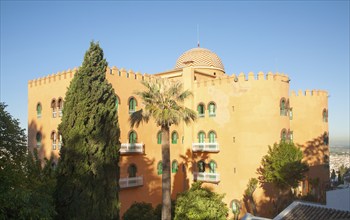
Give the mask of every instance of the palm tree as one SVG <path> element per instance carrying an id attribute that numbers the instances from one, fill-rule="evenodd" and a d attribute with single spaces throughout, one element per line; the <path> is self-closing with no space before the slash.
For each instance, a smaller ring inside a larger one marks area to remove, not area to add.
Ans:
<path id="1" fill-rule="evenodd" d="M 145 91 L 137 91 L 136 95 L 140 96 L 145 108 L 135 112 L 130 115 L 130 123 L 132 127 L 138 127 L 141 122 L 148 122 L 150 118 L 154 119 L 157 125 L 161 127 L 162 137 L 162 213 L 162 220 L 171 220 L 171 186 L 170 163 L 170 145 L 169 134 L 171 125 L 178 125 L 182 120 L 187 124 L 197 119 L 197 115 L 196 112 L 188 108 L 183 106 L 184 100 L 193 94 L 189 90 L 183 91 L 182 83 L 178 82 L 171 82 L 165 79 L 158 79 L 151 81 L 142 81 L 142 83 L 145 87 Z"/>

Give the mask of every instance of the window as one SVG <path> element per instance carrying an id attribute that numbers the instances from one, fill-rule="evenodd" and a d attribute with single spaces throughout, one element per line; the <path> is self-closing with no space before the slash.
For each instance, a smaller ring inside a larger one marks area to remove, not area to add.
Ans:
<path id="1" fill-rule="evenodd" d="M 209 163 L 209 172 L 212 173 L 216 173 L 217 164 L 216 163 L 214 160 L 211 160 Z"/>
<path id="2" fill-rule="evenodd" d="M 284 98 L 282 98 L 280 102 L 280 115 L 282 116 L 286 116 L 286 102 Z"/>
<path id="3" fill-rule="evenodd" d="M 328 122 L 328 113 L 326 109 L 324 109 L 322 114 L 323 118 L 323 122 Z"/>
<path id="4" fill-rule="evenodd" d="M 63 144 L 62 137 L 62 136 L 60 133 L 58 136 L 58 149 L 60 150 Z"/>
<path id="5" fill-rule="evenodd" d="M 41 147 L 42 136 L 40 132 L 37 132 L 36 137 L 36 147 L 39 148 Z"/>
<path id="6" fill-rule="evenodd" d="M 63 102 L 62 98 L 59 98 L 58 101 L 58 111 L 59 115 L 57 116 L 62 117 L 63 103 Z"/>
<path id="7" fill-rule="evenodd" d="M 327 145 L 329 144 L 329 140 L 328 133 L 326 132 L 324 132 L 323 139 L 324 144 Z"/>
<path id="8" fill-rule="evenodd" d="M 157 167 L 157 171 L 158 175 L 161 175 L 162 173 L 163 168 L 162 163 L 162 161 L 159 161 Z"/>
<path id="9" fill-rule="evenodd" d="M 198 167 L 198 172 L 205 172 L 205 162 L 201 160 L 202 161 L 199 161 L 197 165 Z"/>
<path id="10" fill-rule="evenodd" d="M 37 114 L 37 118 L 41 118 L 42 114 L 42 108 L 41 103 L 38 103 L 36 108 Z"/>
<path id="11" fill-rule="evenodd" d="M 178 169 L 178 162 L 175 160 L 173 160 L 172 165 L 172 173 L 177 173 Z"/>
<path id="12" fill-rule="evenodd" d="M 52 149 L 52 150 L 56 150 L 56 146 L 57 136 L 55 131 L 52 131 L 51 135 Z"/>
<path id="13" fill-rule="evenodd" d="M 289 134 L 289 139 L 292 143 L 293 141 L 293 131 L 290 131 Z"/>
<path id="14" fill-rule="evenodd" d="M 162 133 L 160 130 L 157 134 L 157 144 L 162 144 Z"/>
<path id="15" fill-rule="evenodd" d="M 204 117 L 205 115 L 205 108 L 204 104 L 200 103 L 197 107 L 198 115 L 198 117 Z"/>
<path id="16" fill-rule="evenodd" d="M 56 110 L 56 101 L 54 98 L 51 103 L 52 113 L 52 117 L 55 118 L 56 118 L 57 113 Z"/>
<path id="17" fill-rule="evenodd" d="M 135 131 L 131 131 L 129 134 L 129 143 L 132 144 L 137 143 L 137 135 Z"/>
<path id="18" fill-rule="evenodd" d="M 136 111 L 136 109 L 137 103 L 135 98 L 133 97 L 132 96 L 129 100 L 129 114 L 131 114 Z"/>
<path id="19" fill-rule="evenodd" d="M 289 117 L 291 121 L 293 118 L 293 108 L 290 108 L 289 111 Z"/>
<path id="20" fill-rule="evenodd" d="M 205 141 L 205 133 L 202 131 L 201 130 L 198 134 L 198 142 L 200 143 L 204 143 Z"/>
<path id="21" fill-rule="evenodd" d="M 216 143 L 216 133 L 214 131 L 210 131 L 208 135 L 209 137 L 209 143 Z"/>
<path id="22" fill-rule="evenodd" d="M 209 113 L 209 117 L 215 117 L 216 115 L 216 106 L 214 102 L 210 102 L 208 106 Z"/>
<path id="23" fill-rule="evenodd" d="M 120 100 L 118 96 L 116 94 L 116 100 L 115 107 L 117 111 L 118 111 L 120 103 Z"/>
<path id="24" fill-rule="evenodd" d="M 136 177 L 137 170 L 137 166 L 135 164 L 131 164 L 130 166 L 129 164 L 128 170 L 129 178 L 134 177 Z"/>
<path id="25" fill-rule="evenodd" d="M 172 144 L 177 144 L 178 137 L 178 133 L 175 131 L 173 131 L 171 136 L 172 142 Z"/>
<path id="26" fill-rule="evenodd" d="M 281 141 L 286 141 L 287 137 L 287 134 L 286 129 L 283 129 L 281 132 Z"/>

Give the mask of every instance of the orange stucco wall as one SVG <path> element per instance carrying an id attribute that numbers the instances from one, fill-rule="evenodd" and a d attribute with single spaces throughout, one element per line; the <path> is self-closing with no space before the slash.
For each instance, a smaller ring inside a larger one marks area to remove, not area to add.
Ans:
<path id="1" fill-rule="evenodd" d="M 120 156 L 120 178 L 128 177 L 128 166 L 134 163 L 137 167 L 137 176 L 143 176 L 143 186 L 124 189 L 120 190 L 121 216 L 134 201 L 141 201 L 150 202 L 155 206 L 161 202 L 161 176 L 157 174 L 157 165 L 161 158 L 161 145 L 157 143 L 157 134 L 160 129 L 152 121 L 137 128 L 131 128 L 129 124 L 128 100 L 132 95 L 137 101 L 137 109 L 143 108 L 143 104 L 134 92 L 143 89 L 141 81 L 156 77 L 168 78 L 172 80 L 179 80 L 183 82 L 184 88 L 193 92 L 193 96 L 184 103 L 188 107 L 196 110 L 199 103 L 205 104 L 205 116 L 190 125 L 181 124 L 177 126 L 172 126 L 170 131 L 177 131 L 178 135 L 177 144 L 171 144 L 171 161 L 177 160 L 179 165 L 177 173 L 172 174 L 172 197 L 176 199 L 176 194 L 189 188 L 193 181 L 193 172 L 198 172 L 196 162 L 203 160 L 208 164 L 213 159 L 217 165 L 216 173 L 220 173 L 220 182 L 204 184 L 219 193 L 225 193 L 224 202 L 228 204 L 234 199 L 242 200 L 244 191 L 249 179 L 257 176 L 257 171 L 263 155 L 267 153 L 268 146 L 280 141 L 282 128 L 293 132 L 294 140 L 304 151 L 305 159 L 312 167 L 308 174 L 310 178 L 320 177 L 323 187 L 328 179 L 329 171 L 325 155 L 329 155 L 328 146 L 321 143 L 319 139 L 326 131 L 328 135 L 328 123 L 322 122 L 322 109 L 328 109 L 327 96 L 326 92 L 315 91 L 311 93 L 297 95 L 289 90 L 289 77 L 283 74 L 260 73 L 256 75 L 252 73 L 235 75 L 230 76 L 215 68 L 202 68 L 189 67 L 152 75 L 144 75 L 113 67 L 106 71 L 107 80 L 111 83 L 120 101 L 118 109 L 119 122 L 121 131 L 120 143 L 128 143 L 128 135 L 131 130 L 137 131 L 138 141 L 144 143 L 145 154 L 129 154 Z M 59 155 L 59 150 L 52 150 L 50 135 L 52 131 L 57 131 L 57 127 L 60 122 L 60 117 L 53 118 L 50 104 L 53 99 L 64 98 L 66 90 L 76 70 L 72 70 L 28 82 L 28 144 L 32 150 L 36 145 L 36 132 L 42 132 L 42 146 L 39 150 L 41 157 L 49 157 L 52 152 L 56 159 Z M 214 131 L 217 135 L 216 140 L 219 144 L 220 151 L 215 153 L 207 152 L 192 152 L 192 143 L 198 142 L 198 131 L 205 131 L 207 143 L 209 131 Z M 256 191 L 255 196 L 258 209 L 268 217 L 269 213 L 263 210 L 271 206 L 272 198 L 261 188 Z M 289 105 L 293 108 L 293 120 L 288 116 L 280 116 L 280 102 L 282 98 L 289 101 Z M 208 117 L 208 105 L 211 101 L 216 104 L 216 117 Z M 36 105 L 40 102 L 43 106 L 41 119 L 36 118 Z"/>

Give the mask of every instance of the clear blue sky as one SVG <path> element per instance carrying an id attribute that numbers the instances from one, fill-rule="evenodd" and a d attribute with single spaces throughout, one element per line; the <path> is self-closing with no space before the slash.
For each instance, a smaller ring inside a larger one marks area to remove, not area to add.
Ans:
<path id="1" fill-rule="evenodd" d="M 122 67 L 143 73 L 154 73 L 172 69 L 177 59 L 183 52 L 197 46 L 197 25 L 199 25 L 199 35 L 201 46 L 209 49 L 218 54 L 222 60 L 227 74 L 244 72 L 275 71 L 287 73 L 291 79 L 291 90 L 320 89 L 329 91 L 329 120 L 331 145 L 349 145 L 349 1 L 262 1 L 234 2 L 224 1 L 218 2 L 200 1 L 162 2 L 72 1 L 1 1 L 1 101 L 9 105 L 7 109 L 14 117 L 19 119 L 23 128 L 27 127 L 27 81 L 81 65 L 85 53 L 91 40 L 99 41 L 110 66 Z"/>

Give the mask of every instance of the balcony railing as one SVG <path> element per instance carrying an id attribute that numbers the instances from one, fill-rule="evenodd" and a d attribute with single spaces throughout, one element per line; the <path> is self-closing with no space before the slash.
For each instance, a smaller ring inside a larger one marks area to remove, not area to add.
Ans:
<path id="1" fill-rule="evenodd" d="M 144 153 L 144 144 L 142 143 L 122 143 L 121 145 L 120 152 L 121 154 L 136 153 L 142 153 L 140 154 Z"/>
<path id="2" fill-rule="evenodd" d="M 194 172 L 193 175 L 194 176 L 194 180 L 198 181 L 209 182 L 216 183 L 220 182 L 220 174 L 216 173 L 212 173 L 198 172 Z"/>
<path id="3" fill-rule="evenodd" d="M 139 177 L 134 177 L 120 178 L 119 183 L 121 189 L 126 188 L 141 186 L 143 186 L 143 176 L 137 176 Z"/>
<path id="4" fill-rule="evenodd" d="M 220 151 L 219 146 L 219 144 L 217 143 L 192 143 L 192 151 L 197 152 L 197 151 L 208 152 L 218 152 Z"/>

